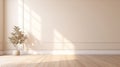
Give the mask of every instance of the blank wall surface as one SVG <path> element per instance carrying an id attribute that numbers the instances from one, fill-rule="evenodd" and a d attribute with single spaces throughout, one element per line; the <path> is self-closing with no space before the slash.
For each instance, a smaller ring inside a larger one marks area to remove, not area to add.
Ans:
<path id="1" fill-rule="evenodd" d="M 3 50 L 3 0 L 0 0 L 0 50 Z"/>
<path id="2" fill-rule="evenodd" d="M 14 19 L 14 20 L 13 25 L 12 23 L 10 27 L 6 28 L 9 32 L 12 27 L 12 26 L 16 24 L 19 25 L 19 20 L 23 21 L 24 23 L 21 22 L 21 25 L 23 25 L 24 29 L 25 32 L 28 37 L 26 44 L 26 49 L 34 49 L 32 50 L 46 49 L 50 50 L 57 49 L 100 49 L 120 49 L 119 46 L 120 48 L 120 1 L 118 0 L 73 0 L 67 1 L 69 0 L 25 0 L 23 5 L 23 1 L 21 0 L 10 0 L 12 1 L 6 0 L 7 4 L 5 5 L 11 5 L 6 8 L 8 11 L 5 12 L 11 13 L 9 11 L 15 10 L 13 14 L 14 14 L 14 16 L 11 14 L 6 14 L 8 15 L 6 20 L 11 20 L 6 22 L 8 26 L 12 20 L 13 22 L 13 19 L 11 19 L 9 18 L 17 17 L 17 19 Z M 6 35 L 9 35 L 9 33 L 6 33 Z M 11 7 L 11 6 L 15 6 L 13 7 L 15 8 Z M 22 15 L 23 17 L 23 18 L 21 17 Z M 14 4 L 9 4 L 12 3 Z"/>

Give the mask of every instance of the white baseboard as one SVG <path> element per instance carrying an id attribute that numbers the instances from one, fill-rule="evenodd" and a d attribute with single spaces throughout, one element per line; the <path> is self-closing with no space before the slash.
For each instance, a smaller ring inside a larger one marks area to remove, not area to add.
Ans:
<path id="1" fill-rule="evenodd" d="M 102 54 L 100 55 L 105 54 L 111 55 L 110 54 L 112 55 L 116 54 L 120 54 L 120 50 L 76 50 L 78 51 L 70 50 L 61 50 L 49 51 L 46 50 L 42 51 L 29 51 L 28 54 L 46 54 L 59 55 L 87 55 L 87 54 L 91 55 L 89 54 L 94 55 L 99 55 Z"/>
<path id="2" fill-rule="evenodd" d="M 71 50 L 53 50 L 55 51 L 47 50 L 30 50 L 28 51 L 23 51 L 20 53 L 25 54 L 35 55 L 40 54 L 44 54 L 57 55 L 116 55 L 120 54 L 120 50 L 75 50 L 77 51 Z M 4 54 L 12 54 L 13 50 L 6 50 L 8 51 L 4 51 Z"/>

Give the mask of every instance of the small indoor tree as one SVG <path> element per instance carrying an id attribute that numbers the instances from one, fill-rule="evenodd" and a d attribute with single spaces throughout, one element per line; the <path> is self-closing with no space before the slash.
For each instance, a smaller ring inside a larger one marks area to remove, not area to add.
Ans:
<path id="1" fill-rule="evenodd" d="M 9 37 L 10 42 L 12 43 L 17 50 L 17 52 L 18 50 L 20 54 L 19 47 L 20 46 L 24 44 L 22 43 L 24 43 L 26 39 L 26 35 L 25 37 L 23 30 L 22 32 L 18 26 L 14 26 L 13 31 L 11 34 L 11 37 Z"/>

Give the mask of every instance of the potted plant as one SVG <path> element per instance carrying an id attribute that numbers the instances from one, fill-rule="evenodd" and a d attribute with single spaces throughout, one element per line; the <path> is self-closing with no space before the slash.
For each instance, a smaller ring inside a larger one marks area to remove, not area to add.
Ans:
<path id="1" fill-rule="evenodd" d="M 23 30 L 22 32 L 18 26 L 14 26 L 13 31 L 11 34 L 11 38 L 10 36 L 9 39 L 10 41 L 16 49 L 13 53 L 15 55 L 20 55 L 20 51 L 19 47 L 22 45 L 23 47 L 23 43 L 24 43 L 26 39 L 26 35 L 25 37 Z"/>

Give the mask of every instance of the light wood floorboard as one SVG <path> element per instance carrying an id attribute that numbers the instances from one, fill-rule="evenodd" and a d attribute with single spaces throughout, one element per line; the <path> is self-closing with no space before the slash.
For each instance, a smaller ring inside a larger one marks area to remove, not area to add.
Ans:
<path id="1" fill-rule="evenodd" d="M 120 67 L 120 56 L 118 55 L 25 55 L 21 56 L 0 56 L 0 67 Z"/>

